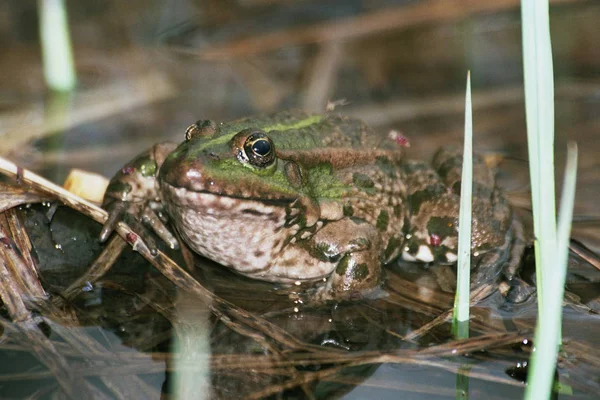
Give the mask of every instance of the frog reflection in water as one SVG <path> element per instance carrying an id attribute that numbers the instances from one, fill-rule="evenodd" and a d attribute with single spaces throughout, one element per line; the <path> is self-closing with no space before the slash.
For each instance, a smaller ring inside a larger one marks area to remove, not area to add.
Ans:
<path id="1" fill-rule="evenodd" d="M 218 124 L 205 120 L 188 127 L 184 143 L 161 143 L 135 159 L 113 177 L 102 204 L 111 214 L 100 236 L 105 241 L 125 211 L 150 224 L 173 247 L 177 243 L 153 211 L 161 207 L 185 242 L 196 252 L 250 278 L 281 283 L 324 281 L 315 294 L 322 300 L 364 296 L 377 289 L 382 278 L 381 266 L 398 258 L 427 263 L 454 264 L 457 259 L 457 230 L 462 156 L 459 151 L 448 149 L 438 151 L 431 164 L 406 160 L 397 144 L 391 139 L 375 135 L 362 121 L 333 114 L 309 115 L 297 112 L 285 112 L 267 117 L 259 117 Z M 474 260 L 472 285 L 493 281 L 503 270 L 508 279 L 513 278 L 520 255 L 512 246 L 520 226 L 501 190 L 496 186 L 494 176 L 481 157 L 474 156 L 472 248 Z"/>

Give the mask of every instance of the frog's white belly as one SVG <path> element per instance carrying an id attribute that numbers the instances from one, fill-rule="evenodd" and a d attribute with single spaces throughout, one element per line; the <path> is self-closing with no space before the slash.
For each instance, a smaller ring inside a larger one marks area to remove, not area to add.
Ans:
<path id="1" fill-rule="evenodd" d="M 272 205 L 253 200 L 243 200 L 201 192 L 193 192 L 163 184 L 162 189 L 163 203 L 174 224 L 185 241 L 195 252 L 233 269 L 239 273 L 255 279 L 277 282 L 314 281 L 328 276 L 336 268 L 334 263 L 321 261 L 311 256 L 305 248 L 294 243 L 287 243 L 289 238 L 298 231 L 295 227 L 285 227 L 286 217 L 285 206 Z"/>

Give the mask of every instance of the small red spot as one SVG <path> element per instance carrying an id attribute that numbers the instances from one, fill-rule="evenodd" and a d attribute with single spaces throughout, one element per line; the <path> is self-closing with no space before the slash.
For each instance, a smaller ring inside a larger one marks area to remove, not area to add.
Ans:
<path id="1" fill-rule="evenodd" d="M 430 234 L 430 245 L 436 247 L 440 246 L 442 241 L 439 235 L 435 234 L 431 233 L 433 234 Z"/>
<path id="2" fill-rule="evenodd" d="M 391 130 L 387 136 L 397 144 L 403 147 L 410 147 L 410 144 L 409 139 L 400 132 L 395 130 Z"/>
<path id="3" fill-rule="evenodd" d="M 138 240 L 138 235 L 137 235 L 133 233 L 129 233 L 126 235 L 126 239 L 128 243 L 133 244 Z"/>
<path id="4" fill-rule="evenodd" d="M 396 139 L 396 143 L 404 147 L 410 147 L 410 143 L 408 139 L 404 136 L 398 136 Z"/>
<path id="5" fill-rule="evenodd" d="M 2 243 L 5 247 L 9 249 L 13 247 L 12 246 L 10 239 L 7 237 L 0 237 L 0 243 Z"/>
<path id="6" fill-rule="evenodd" d="M 122 173 L 125 175 L 129 175 L 135 172 L 136 170 L 136 168 L 131 166 L 127 166 L 122 168 Z"/>

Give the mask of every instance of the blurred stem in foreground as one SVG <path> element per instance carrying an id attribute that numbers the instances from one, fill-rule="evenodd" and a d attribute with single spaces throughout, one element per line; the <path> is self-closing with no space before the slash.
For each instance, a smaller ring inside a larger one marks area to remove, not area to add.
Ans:
<path id="1" fill-rule="evenodd" d="M 38 0 L 38 7 L 40 30 L 40 38 L 42 49 L 44 75 L 47 86 L 52 90 L 63 92 L 73 90 L 76 83 L 76 76 L 71 45 L 66 9 L 64 0 Z"/>

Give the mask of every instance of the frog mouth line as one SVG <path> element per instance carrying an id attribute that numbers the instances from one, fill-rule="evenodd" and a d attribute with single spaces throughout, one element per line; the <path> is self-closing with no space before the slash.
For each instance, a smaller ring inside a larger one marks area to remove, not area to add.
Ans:
<path id="1" fill-rule="evenodd" d="M 216 193 L 208 191 L 191 191 L 189 192 L 205 195 L 211 195 L 217 197 L 227 198 L 236 200 L 251 201 L 260 202 L 265 204 L 279 206 L 283 205 L 287 205 L 295 201 L 295 198 L 283 199 L 266 199 L 258 197 L 246 197 L 237 195 L 233 195 Z"/>
<path id="2" fill-rule="evenodd" d="M 208 195 L 213 196 L 216 198 L 226 198 L 234 200 L 247 201 L 259 202 L 268 205 L 283 207 L 287 206 L 297 200 L 297 198 L 268 199 L 258 197 L 247 197 L 240 195 L 221 193 L 212 192 L 207 190 L 193 190 L 189 188 L 183 187 L 178 187 L 167 183 L 166 185 L 170 191 L 184 191 L 185 196 L 194 195 Z"/>

